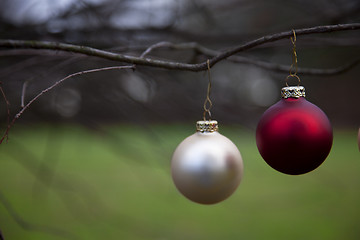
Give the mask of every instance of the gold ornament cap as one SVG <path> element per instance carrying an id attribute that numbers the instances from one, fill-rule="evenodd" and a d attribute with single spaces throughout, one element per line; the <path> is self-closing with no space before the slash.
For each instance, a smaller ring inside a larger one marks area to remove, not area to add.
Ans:
<path id="1" fill-rule="evenodd" d="M 281 94 L 282 98 L 286 99 L 289 98 L 296 98 L 305 97 L 305 88 L 302 86 L 289 86 L 287 87 L 283 87 L 281 90 Z"/>
<path id="2" fill-rule="evenodd" d="M 205 120 L 207 121 L 200 120 L 202 121 L 197 121 L 196 126 L 197 133 L 198 132 L 203 132 L 201 133 L 208 132 L 217 132 L 218 130 L 218 122 L 215 120 Z"/>

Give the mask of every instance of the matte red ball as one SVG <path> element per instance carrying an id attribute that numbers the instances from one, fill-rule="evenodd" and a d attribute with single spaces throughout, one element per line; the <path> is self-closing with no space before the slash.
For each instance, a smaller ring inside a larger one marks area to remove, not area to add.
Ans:
<path id="1" fill-rule="evenodd" d="M 286 174 L 295 175 L 303 174 L 312 171 L 322 164 L 328 155 L 331 149 L 333 140 L 332 128 L 330 122 L 324 112 L 315 105 L 307 101 L 303 96 L 299 98 L 292 98 L 282 99 L 267 110 L 263 115 L 257 127 L 256 134 L 256 140 L 258 149 L 262 157 L 270 166 L 276 170 Z"/>

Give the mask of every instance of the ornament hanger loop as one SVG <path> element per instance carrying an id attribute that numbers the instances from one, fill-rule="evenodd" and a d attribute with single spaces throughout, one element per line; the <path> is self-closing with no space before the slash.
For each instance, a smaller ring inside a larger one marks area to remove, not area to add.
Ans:
<path id="1" fill-rule="evenodd" d="M 291 78 L 296 78 L 298 81 L 298 86 L 300 86 L 301 81 L 299 77 L 300 76 L 294 75 L 289 75 L 287 76 L 285 82 L 286 80 L 286 86 L 289 87 L 288 83 L 288 79 Z"/>
<path id="2" fill-rule="evenodd" d="M 206 116 L 207 114 L 209 118 L 209 122 L 211 119 L 211 113 L 210 111 L 212 107 L 212 102 L 210 98 L 211 88 L 212 86 L 211 81 L 210 66 L 210 62 L 208 58 L 207 62 L 208 72 L 208 81 L 207 94 L 203 107 L 204 110 L 203 115 L 203 120 L 206 121 Z"/>
<path id="3" fill-rule="evenodd" d="M 297 78 L 298 80 L 298 86 L 300 85 L 301 81 L 297 74 L 298 70 L 298 61 L 296 49 L 296 34 L 294 29 L 292 29 L 293 37 L 290 37 L 291 42 L 293 46 L 292 51 L 292 63 L 290 67 L 289 74 L 286 79 L 286 86 L 290 86 L 288 84 L 288 79 L 291 77 Z"/>

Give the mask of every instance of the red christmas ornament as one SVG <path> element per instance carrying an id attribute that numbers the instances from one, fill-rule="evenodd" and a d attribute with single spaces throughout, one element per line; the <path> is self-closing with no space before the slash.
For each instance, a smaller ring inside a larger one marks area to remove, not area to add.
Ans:
<path id="1" fill-rule="evenodd" d="M 328 155 L 332 146 L 333 137 L 331 124 L 323 111 L 315 105 L 309 102 L 305 98 L 305 89 L 301 86 L 296 87 L 283 87 L 281 93 L 282 99 L 267 110 L 261 118 L 256 131 L 256 140 L 258 149 L 262 157 L 270 166 L 276 170 L 286 174 L 295 175 L 303 174 L 312 171 L 321 165 Z"/>

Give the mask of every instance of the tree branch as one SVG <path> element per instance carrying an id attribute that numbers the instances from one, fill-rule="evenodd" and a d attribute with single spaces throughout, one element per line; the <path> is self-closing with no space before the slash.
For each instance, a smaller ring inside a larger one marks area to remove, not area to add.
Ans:
<path id="1" fill-rule="evenodd" d="M 58 50 L 68 52 L 80 53 L 89 56 L 93 56 L 110 60 L 128 63 L 132 63 L 132 66 L 118 66 L 87 70 L 71 74 L 60 80 L 42 91 L 34 97 L 25 105 L 21 102 L 23 106 L 8 125 L 4 135 L 0 140 L 0 145 L 6 137 L 7 138 L 10 129 L 16 121 L 31 104 L 44 94 L 51 90 L 64 81 L 70 78 L 80 75 L 95 72 L 117 69 L 134 69 L 136 65 L 150 66 L 168 69 L 195 71 L 201 71 L 209 69 L 207 61 L 200 63 L 192 64 L 159 60 L 144 57 L 155 49 L 162 47 L 170 47 L 180 49 L 191 48 L 195 51 L 210 57 L 209 62 L 210 67 L 222 60 L 228 59 L 232 61 L 250 64 L 268 69 L 280 71 L 288 71 L 289 67 L 282 65 L 276 65 L 266 62 L 258 61 L 239 56 L 234 56 L 235 54 L 261 45 L 266 43 L 275 41 L 293 36 L 294 32 L 298 35 L 350 30 L 360 29 L 360 23 L 348 24 L 321 26 L 299 29 L 265 36 L 222 52 L 209 49 L 202 46 L 196 43 L 180 44 L 174 44 L 166 42 L 161 42 L 149 47 L 138 57 L 130 56 L 97 49 L 89 47 L 62 43 L 35 41 L 11 40 L 0 40 L 0 47 L 24 49 L 39 49 Z M 356 65 L 360 60 L 359 59 L 349 64 L 333 69 L 324 70 L 320 69 L 299 69 L 299 73 L 303 72 L 308 74 L 323 75 L 330 75 L 343 72 Z M 24 90 L 21 98 L 24 99 Z"/>
<path id="2" fill-rule="evenodd" d="M 235 54 L 258 46 L 267 43 L 276 41 L 281 39 L 288 38 L 293 36 L 293 30 L 284 32 L 268 35 L 246 43 L 242 45 L 236 47 L 222 53 L 211 59 L 210 62 L 211 66 L 222 60 L 227 58 Z M 360 29 L 360 23 L 354 23 L 352 24 L 344 24 L 332 25 L 312 27 L 311 28 L 295 29 L 294 30 L 297 36 L 304 35 L 319 33 L 326 33 L 338 31 L 353 30 Z"/>
<path id="3" fill-rule="evenodd" d="M 10 40 L 0 40 L 0 47 L 6 48 L 29 49 L 27 48 L 38 49 L 45 49 L 63 51 L 77 53 L 125 63 L 169 69 L 175 70 L 198 71 L 203 71 L 207 70 L 207 65 L 206 61 L 200 63 L 192 64 L 179 62 L 167 61 L 145 58 L 141 56 L 138 57 L 115 53 L 85 46 L 81 46 L 69 44 L 52 42 L 40 41 Z M 214 66 L 218 62 L 228 58 L 238 53 L 264 44 L 293 36 L 293 30 L 267 35 L 249 42 L 243 44 L 222 52 L 216 52 L 217 54 L 210 59 L 210 67 Z M 321 26 L 313 27 L 309 28 L 295 29 L 294 30 L 297 36 L 320 33 L 326 33 L 340 31 L 353 30 L 360 29 L 360 23 L 354 23 L 350 24 L 344 24 Z"/>
<path id="4" fill-rule="evenodd" d="M 164 47 L 179 50 L 190 49 L 198 53 L 200 53 L 208 57 L 215 57 L 222 53 L 221 52 L 210 49 L 203 46 L 195 42 L 177 44 L 169 42 L 160 42 L 153 45 L 146 49 L 141 55 L 143 57 L 147 55 L 152 51 L 158 48 Z M 230 56 L 226 59 L 235 63 L 248 64 L 265 69 L 277 72 L 289 73 L 290 65 L 285 65 L 256 60 L 241 56 L 235 55 Z M 305 75 L 326 76 L 339 74 L 345 72 L 349 70 L 353 67 L 360 63 L 360 58 L 336 68 L 326 69 L 302 68 L 298 68 L 297 73 Z"/>
<path id="5" fill-rule="evenodd" d="M 25 110 L 29 108 L 31 104 L 37 100 L 40 97 L 60 84 L 66 80 L 73 77 L 85 74 L 103 71 L 113 70 L 128 69 L 133 69 L 133 66 L 110 66 L 112 67 L 107 67 L 95 69 L 92 69 L 74 73 L 67 76 L 66 77 L 59 80 L 53 84 L 49 87 L 43 90 L 34 97 L 24 106 L 21 109 L 15 116 L 11 122 L 8 125 L 3 136 L 0 140 L 0 144 L 7 138 L 10 128 L 13 126 L 17 119 L 19 119 Z"/>

